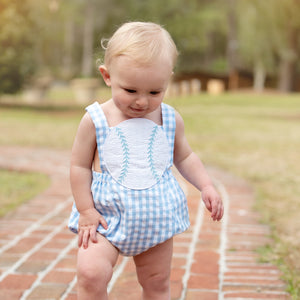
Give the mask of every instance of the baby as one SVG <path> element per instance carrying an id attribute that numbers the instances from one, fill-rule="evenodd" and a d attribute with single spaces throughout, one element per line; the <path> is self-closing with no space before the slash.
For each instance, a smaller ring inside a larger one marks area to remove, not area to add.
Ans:
<path id="1" fill-rule="evenodd" d="M 178 54 L 176 47 L 169 33 L 159 25 L 153 23 L 131 22 L 123 25 L 117 30 L 108 42 L 105 53 L 104 64 L 99 68 L 105 83 L 111 88 L 112 98 L 101 105 L 97 102 L 87 107 L 78 129 L 72 151 L 70 175 L 72 192 L 75 200 L 68 227 L 78 234 L 78 260 L 77 265 L 78 299 L 108 299 L 107 286 L 111 278 L 119 254 L 133 256 L 136 267 L 137 276 L 143 292 L 143 299 L 153 299 L 157 300 L 170 299 L 170 276 L 173 242 L 173 236 L 186 230 L 190 225 L 186 198 L 170 169 L 173 164 L 186 179 L 201 191 L 203 200 L 213 220 L 220 220 L 223 215 L 223 204 L 200 160 L 191 149 L 184 134 L 184 122 L 178 112 L 163 102 L 164 97 Z"/>

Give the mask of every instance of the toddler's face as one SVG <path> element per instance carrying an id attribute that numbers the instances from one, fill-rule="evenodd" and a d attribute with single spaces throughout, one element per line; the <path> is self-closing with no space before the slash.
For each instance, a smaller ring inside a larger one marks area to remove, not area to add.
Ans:
<path id="1" fill-rule="evenodd" d="M 132 118 L 139 117 L 137 118 L 144 117 L 159 108 L 159 107 L 163 100 L 167 87 L 169 81 L 172 74 L 172 66 L 170 62 L 159 59 L 153 65 L 147 66 L 140 66 L 130 58 L 125 56 L 121 56 L 116 58 L 115 58 L 110 67 L 108 80 L 104 79 L 107 85 L 111 86 L 113 101 L 126 117 Z"/>

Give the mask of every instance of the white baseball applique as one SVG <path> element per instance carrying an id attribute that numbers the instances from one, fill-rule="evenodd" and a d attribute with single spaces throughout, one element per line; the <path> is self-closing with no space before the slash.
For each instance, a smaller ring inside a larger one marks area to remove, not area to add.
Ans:
<path id="1" fill-rule="evenodd" d="M 150 187 L 158 182 L 166 169 L 170 160 L 170 150 L 168 141 L 162 127 L 147 119 L 139 118 L 135 118 L 121 122 L 118 126 L 110 128 L 110 131 L 106 139 L 103 149 L 103 159 L 108 171 L 115 180 L 122 185 L 131 189 L 145 189 Z"/>

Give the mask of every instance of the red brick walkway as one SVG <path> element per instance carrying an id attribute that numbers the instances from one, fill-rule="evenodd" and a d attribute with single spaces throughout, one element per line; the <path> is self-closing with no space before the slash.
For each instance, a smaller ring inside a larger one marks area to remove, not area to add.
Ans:
<path id="1" fill-rule="evenodd" d="M 223 221 L 219 223 L 212 222 L 200 201 L 200 194 L 190 185 L 182 181 L 182 185 L 187 194 L 192 225 L 188 231 L 174 238 L 174 254 L 171 281 L 172 299 L 184 300 L 209 300 L 290 299 L 285 290 L 285 285 L 280 279 L 280 272 L 275 266 L 258 262 L 258 256 L 254 249 L 268 242 L 269 228 L 259 223 L 259 215 L 252 210 L 253 200 L 253 192 L 247 183 L 217 169 L 208 168 L 224 200 L 226 211 Z M 69 152 L 11 147 L 0 147 L 0 168 L 4 168 L 23 171 L 31 170 L 44 172 L 50 176 L 52 184 L 46 191 L 4 218 L 0 219 L 0 300 L 29 299 L 76 299 L 76 236 L 68 231 L 66 226 L 72 202 L 68 179 Z M 120 257 L 112 280 L 109 286 L 110 299 L 119 300 L 140 300 L 140 289 L 137 282 L 132 259 Z"/>

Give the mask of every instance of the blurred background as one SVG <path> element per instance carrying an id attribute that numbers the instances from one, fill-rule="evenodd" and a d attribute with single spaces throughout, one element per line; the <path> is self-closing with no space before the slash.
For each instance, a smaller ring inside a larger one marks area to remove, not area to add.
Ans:
<path id="1" fill-rule="evenodd" d="M 150 21 L 159 23 L 167 29 L 175 40 L 180 54 L 173 81 L 170 86 L 166 101 L 175 107 L 184 118 L 188 140 L 205 164 L 217 166 L 247 180 L 253 187 L 256 199 L 255 208 L 261 217 L 260 221 L 270 225 L 272 242 L 258 250 L 261 261 L 275 263 L 280 267 L 289 292 L 296 299 L 300 299 L 300 172 L 300 121 L 300 0 L 67 0 L 0 0 L 0 157 L 2 147 L 27 147 L 51 149 L 63 149 L 69 154 L 77 128 L 84 111 L 83 107 L 97 99 L 101 102 L 110 98 L 110 91 L 104 86 L 97 68 L 103 58 L 101 39 L 109 38 L 122 23 L 129 21 Z M 16 206 L 41 192 L 45 185 L 37 180 L 43 178 L 37 173 L 33 179 L 27 174 L 0 169 L 0 216 L 5 215 Z M 23 194 L 26 187 L 31 196 Z"/>
<path id="2" fill-rule="evenodd" d="M 300 0 L 270 0 L 266 1 L 256 0 L 170 0 L 166 1 L 154 0 L 33 0 L 0 0 L 0 93 L 14 93 L 25 87 L 36 86 L 47 88 L 58 81 L 64 83 L 76 78 L 94 77 L 97 73 L 97 62 L 103 54 L 100 44 L 102 38 L 109 38 L 116 28 L 124 22 L 135 20 L 159 22 L 170 32 L 176 43 L 181 54 L 177 67 L 175 79 L 198 78 L 202 80 L 202 90 L 206 89 L 207 78 L 217 78 L 222 80 L 225 89 L 253 88 L 258 91 L 268 88 L 288 92 L 300 91 L 300 66 L 299 62 L 300 44 L 299 38 L 300 22 Z"/>

